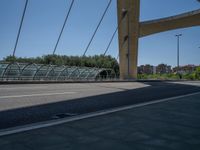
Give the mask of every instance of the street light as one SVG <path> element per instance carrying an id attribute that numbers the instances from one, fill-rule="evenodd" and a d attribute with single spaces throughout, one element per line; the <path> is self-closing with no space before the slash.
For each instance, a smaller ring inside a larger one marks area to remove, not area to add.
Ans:
<path id="1" fill-rule="evenodd" d="M 179 39 L 181 35 L 182 37 L 182 34 L 179 34 L 175 35 L 177 38 L 177 73 L 179 73 L 179 47 L 180 49 L 179 43 Z"/>

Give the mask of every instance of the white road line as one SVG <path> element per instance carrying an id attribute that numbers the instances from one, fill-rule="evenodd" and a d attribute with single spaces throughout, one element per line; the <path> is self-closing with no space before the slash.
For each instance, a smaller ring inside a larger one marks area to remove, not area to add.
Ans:
<path id="1" fill-rule="evenodd" d="M 47 86 L 39 86 L 35 87 L 34 85 L 34 87 L 28 86 L 26 87 L 0 87 L 0 90 L 16 90 L 17 88 L 17 90 L 21 89 L 19 90 L 24 89 L 43 89 L 49 87 Z"/>
<path id="2" fill-rule="evenodd" d="M 142 103 L 138 104 L 136 104 L 128 106 L 121 107 L 105 110 L 100 111 L 91 113 L 83 114 L 84 115 L 75 116 L 70 118 L 66 118 L 54 120 L 47 121 L 43 122 L 35 123 L 27 125 L 10 128 L 2 130 L 0 130 L 0 137 L 3 136 L 14 134 L 27 131 L 43 128 L 52 126 L 59 125 L 65 123 L 76 121 L 89 118 L 105 115 L 117 112 L 131 109 L 145 106 L 159 103 L 169 101 L 173 101 L 171 100 L 182 98 L 196 95 L 200 94 L 200 92 L 196 92 L 194 93 L 188 94 L 174 97 L 163 99 L 147 102 Z"/>
<path id="3" fill-rule="evenodd" d="M 10 98 L 14 98 L 29 97 L 44 96 L 59 95 L 70 94 L 74 94 L 77 92 L 64 92 L 60 93 L 43 93 L 37 94 L 23 95 L 18 95 L 4 96 L 0 96 L 0 99 Z"/>

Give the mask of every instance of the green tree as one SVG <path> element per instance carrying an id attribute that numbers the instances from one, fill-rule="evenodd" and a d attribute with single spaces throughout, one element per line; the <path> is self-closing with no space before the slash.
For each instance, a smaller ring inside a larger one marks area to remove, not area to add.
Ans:
<path id="1" fill-rule="evenodd" d="M 196 68 L 195 73 L 195 78 L 199 80 L 200 80 L 200 66 Z"/>
<path id="2" fill-rule="evenodd" d="M 10 56 L 12 55 L 5 57 L 7 58 L 2 59 L 7 62 L 13 62 L 17 61 L 17 58 L 14 56 Z"/>

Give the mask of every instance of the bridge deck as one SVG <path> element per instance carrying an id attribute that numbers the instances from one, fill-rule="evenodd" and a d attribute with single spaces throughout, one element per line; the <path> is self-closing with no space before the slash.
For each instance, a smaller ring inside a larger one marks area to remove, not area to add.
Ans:
<path id="1" fill-rule="evenodd" d="M 173 83 L 161 82 L 147 82 L 143 83 L 131 82 L 124 83 L 105 83 L 61 84 L 22 85 L 0 85 L 0 129 L 24 125 L 28 124 L 33 123 L 55 119 L 56 116 L 61 114 L 73 114 L 77 116 L 84 114 L 108 109 L 152 101 L 159 99 L 182 95 L 195 92 L 200 91 L 200 87 L 193 85 L 189 85 Z"/>
<path id="2" fill-rule="evenodd" d="M 171 101 L 164 102 L 132 109 L 97 117 L 85 119 L 56 126 L 34 130 L 17 134 L 6 136 L 0 138 L 0 144 L 1 150 L 9 150 L 13 149 L 18 150 L 35 150 L 46 149 L 50 150 L 61 149 L 92 150 L 94 149 L 99 150 L 103 149 L 130 150 L 135 149 L 140 150 L 155 149 L 153 150 L 168 149 L 179 149 L 183 150 L 192 149 L 198 149 L 200 144 L 200 100 L 200 94 L 193 96 L 171 100 Z"/>

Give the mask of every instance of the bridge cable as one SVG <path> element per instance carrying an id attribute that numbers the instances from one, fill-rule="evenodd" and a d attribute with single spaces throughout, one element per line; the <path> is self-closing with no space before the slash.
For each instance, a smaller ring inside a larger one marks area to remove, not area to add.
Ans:
<path id="1" fill-rule="evenodd" d="M 106 13 L 107 13 L 108 9 L 109 8 L 112 1 L 113 0 L 109 0 L 109 2 L 100 20 L 91 38 L 84 52 L 83 57 L 85 56 L 94 38 L 102 22 L 104 18 Z"/>
<path id="2" fill-rule="evenodd" d="M 61 31 L 58 38 L 54 49 L 53 54 L 54 55 L 57 49 L 57 47 L 59 43 L 61 37 L 66 24 L 66 22 L 67 22 L 72 8 L 75 0 L 72 0 L 70 6 L 70 7 L 65 18 Z"/>
<path id="3" fill-rule="evenodd" d="M 13 52 L 13 56 L 14 58 L 15 54 L 18 43 L 21 31 L 22 26 L 24 19 L 24 18 L 26 11 L 28 3 L 28 0 L 26 0 L 23 12 L 21 20 L 19 29 L 18 30 L 17 38 L 15 44 Z"/>
<path id="4" fill-rule="evenodd" d="M 121 25 L 121 24 L 123 20 L 125 16 L 126 18 L 127 12 L 126 10 L 123 14 L 123 15 L 116 28 L 113 34 L 112 35 L 112 36 L 107 46 L 105 51 L 104 52 L 103 56 L 105 56 L 109 49 L 116 34 L 118 30 Z"/>
<path id="5" fill-rule="evenodd" d="M 103 57 L 105 57 L 106 53 L 107 53 L 114 38 L 119 28 L 120 27 L 123 20 L 127 15 L 128 13 L 127 12 L 129 11 L 125 10 L 124 9 L 123 15 L 119 22 L 118 23 L 118 24 L 113 34 L 112 35 L 112 36 L 109 42 L 107 47 L 106 48 L 105 53 L 104 51 Z M 98 64 L 97 68 L 102 68 L 102 66 L 103 64 L 99 65 Z M 118 60 L 119 58 L 119 52 L 116 59 Z"/>
<path id="6" fill-rule="evenodd" d="M 103 56 L 105 56 L 109 49 L 115 36 L 117 31 L 118 31 L 118 25 L 114 32 L 109 42 L 107 47 L 106 48 L 105 52 L 104 52 Z"/>
<path id="7" fill-rule="evenodd" d="M 103 62 L 105 58 L 105 56 L 106 54 L 109 49 L 112 42 L 118 30 L 119 26 L 120 26 L 123 19 L 121 19 L 119 24 L 117 26 L 113 34 L 112 35 L 112 36 L 109 42 L 107 47 L 106 48 L 105 52 L 103 54 Z M 102 68 L 103 63 L 97 66 L 98 69 Z M 119 54 L 118 55 L 119 57 Z M 118 58 L 117 57 L 117 59 L 118 59 Z"/>
<path id="8" fill-rule="evenodd" d="M 127 16 L 129 8 L 128 10 L 123 9 L 125 10 L 121 10 L 123 11 L 122 14 L 123 12 L 122 17 L 118 23 L 118 24 L 113 34 L 112 35 L 112 36 L 108 44 L 108 46 L 107 46 L 105 51 L 103 55 L 105 58 L 106 53 L 107 53 L 114 38 L 118 30 L 122 23 L 124 18 Z M 103 62 L 102 64 L 97 66 L 97 68 L 102 68 Z M 116 60 L 120 59 L 119 58 L 119 52 L 118 52 Z"/>

